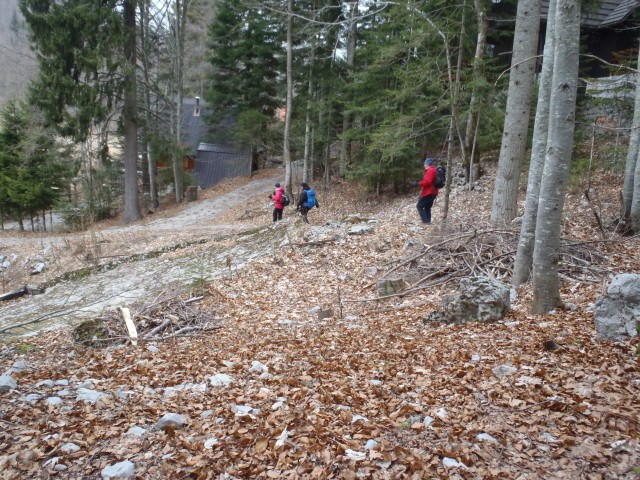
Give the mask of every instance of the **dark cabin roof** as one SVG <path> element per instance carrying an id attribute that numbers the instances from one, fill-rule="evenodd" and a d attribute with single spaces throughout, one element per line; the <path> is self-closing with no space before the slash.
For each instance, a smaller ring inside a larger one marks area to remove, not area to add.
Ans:
<path id="1" fill-rule="evenodd" d="M 622 22 L 630 15 L 632 11 L 640 5 L 640 1 L 634 0 L 628 0 L 608 1 L 602 0 L 597 10 L 593 9 L 583 14 L 582 25 L 593 28 L 601 28 L 610 27 Z M 541 0 L 541 14 L 543 18 L 547 17 L 549 0 Z"/>

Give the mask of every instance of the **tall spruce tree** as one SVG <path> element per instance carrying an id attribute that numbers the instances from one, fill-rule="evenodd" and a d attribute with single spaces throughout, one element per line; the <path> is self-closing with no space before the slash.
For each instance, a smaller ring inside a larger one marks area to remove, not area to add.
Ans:
<path id="1" fill-rule="evenodd" d="M 91 127 L 107 120 L 110 116 L 119 111 L 123 126 L 124 142 L 125 186 L 125 203 L 124 222 L 128 223 L 140 219 L 141 215 L 137 192 L 137 129 L 135 0 L 20 0 L 21 10 L 30 28 L 30 38 L 39 58 L 40 72 L 31 89 L 31 100 L 42 109 L 48 122 L 56 126 L 60 133 L 78 140 L 85 140 L 89 134 Z"/>
<path id="2" fill-rule="evenodd" d="M 284 71 L 282 59 L 284 52 L 282 45 L 283 39 L 282 18 L 266 7 L 269 2 L 262 2 L 263 6 L 256 5 L 250 0 L 218 0 L 214 19 L 209 28 L 209 36 L 211 52 L 212 76 L 205 96 L 216 116 L 221 116 L 234 110 L 238 112 L 249 110 L 258 111 L 267 115 L 272 115 L 277 107 L 281 106 L 282 95 L 278 95 L 279 77 Z"/>
<path id="3" fill-rule="evenodd" d="M 391 183 L 396 190 L 416 175 L 421 164 L 417 159 L 428 150 L 439 149 L 447 135 L 450 117 L 449 79 L 446 72 L 448 45 L 443 45 L 442 34 L 447 38 L 456 38 L 460 30 L 458 5 L 450 6 L 444 2 L 425 2 L 415 1 L 389 7 L 366 19 L 361 29 L 362 46 L 359 53 L 360 64 L 367 65 L 355 72 L 349 107 L 359 120 L 350 131 L 343 133 L 346 137 L 357 141 L 363 146 L 353 158 L 354 167 L 349 175 L 365 180 L 369 187 L 378 191 L 386 183 Z"/>
<path id="4" fill-rule="evenodd" d="M 53 207 L 63 189 L 70 170 L 61 159 L 67 156 L 55 140 L 54 132 L 44 127 L 40 116 L 25 104 L 10 101 L 3 110 L 0 133 L 0 217 L 3 221 L 9 217 L 16 219 L 22 231 L 24 229 L 23 218 L 28 217 L 33 218 Z"/>

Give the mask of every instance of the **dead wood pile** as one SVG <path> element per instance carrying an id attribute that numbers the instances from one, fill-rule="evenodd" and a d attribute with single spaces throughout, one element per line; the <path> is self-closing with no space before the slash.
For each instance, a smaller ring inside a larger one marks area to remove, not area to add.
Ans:
<path id="1" fill-rule="evenodd" d="M 197 305 L 202 300 L 203 296 L 193 297 L 186 299 L 165 292 L 149 303 L 132 305 L 131 307 L 110 311 L 100 318 L 105 334 L 101 340 L 111 343 L 124 343 L 134 338 L 127 327 L 125 319 L 128 315 L 135 326 L 135 340 L 140 341 L 159 341 L 171 339 L 198 336 L 222 328 L 222 320 L 213 317 L 210 311 Z"/>
<path id="2" fill-rule="evenodd" d="M 508 284 L 512 275 L 514 260 L 518 246 L 519 230 L 499 229 L 486 228 L 454 233 L 442 234 L 430 244 L 407 250 L 407 255 L 389 263 L 380 278 L 403 277 L 408 287 L 397 295 L 404 295 L 430 287 L 447 283 L 455 279 L 471 276 L 486 276 L 503 280 Z M 614 242 L 605 240 L 577 242 L 566 239 L 561 241 L 561 256 L 559 264 L 559 273 L 561 278 L 575 282 L 597 283 L 613 272 L 608 268 L 609 258 L 596 248 L 602 249 L 602 245 Z M 375 285 L 371 283 L 368 287 Z"/>

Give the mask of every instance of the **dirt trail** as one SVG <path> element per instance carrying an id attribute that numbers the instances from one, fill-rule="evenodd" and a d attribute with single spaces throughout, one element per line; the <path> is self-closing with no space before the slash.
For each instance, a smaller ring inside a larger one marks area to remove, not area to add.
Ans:
<path id="1" fill-rule="evenodd" d="M 224 241 L 213 240 L 237 231 L 237 226 L 217 223 L 217 218 L 235 206 L 245 203 L 248 197 L 264 194 L 272 189 L 274 181 L 281 178 L 280 174 L 271 178 L 254 180 L 239 188 L 220 196 L 191 203 L 174 215 L 132 225 L 112 227 L 99 232 L 101 237 L 126 236 L 139 245 L 152 239 L 162 244 L 162 236 L 171 234 L 171 239 L 199 240 L 208 242 L 204 248 L 177 250 L 172 253 L 106 267 L 98 271 L 93 271 L 77 280 L 60 282 L 46 289 L 45 294 L 28 297 L 18 302 L 0 305 L 0 334 L 25 334 L 58 324 L 94 317 L 105 310 L 152 298 L 159 293 L 169 291 L 181 291 L 197 281 L 209 280 L 227 273 L 226 258 L 233 254 L 235 268 L 241 268 L 249 260 L 264 253 L 272 246 L 268 240 L 249 235 Z M 59 247 L 69 241 L 68 236 L 52 236 L 48 237 L 0 237 L 0 252 L 6 251 L 8 247 L 24 247 L 31 242 L 43 248 L 49 245 Z"/>

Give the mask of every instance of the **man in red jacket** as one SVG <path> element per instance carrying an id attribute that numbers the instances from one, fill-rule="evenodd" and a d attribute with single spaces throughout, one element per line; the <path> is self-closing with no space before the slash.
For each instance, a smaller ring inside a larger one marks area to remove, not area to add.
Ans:
<path id="1" fill-rule="evenodd" d="M 283 196 L 285 191 L 285 187 L 279 183 L 275 184 L 276 191 L 271 195 L 269 197 L 275 204 L 273 212 L 273 222 L 277 221 L 282 220 L 282 216 L 284 208 L 283 200 Z"/>
<path id="2" fill-rule="evenodd" d="M 420 198 L 416 206 L 421 218 L 423 224 L 431 224 L 431 210 L 434 202 L 438 194 L 438 190 L 434 185 L 437 174 L 433 158 L 429 157 L 425 159 L 424 164 L 425 171 L 423 179 L 418 183 L 422 187 Z"/>

